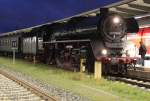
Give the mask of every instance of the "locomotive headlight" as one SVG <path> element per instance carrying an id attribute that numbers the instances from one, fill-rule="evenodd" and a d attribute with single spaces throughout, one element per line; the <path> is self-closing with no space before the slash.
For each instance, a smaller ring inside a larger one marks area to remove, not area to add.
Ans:
<path id="1" fill-rule="evenodd" d="M 104 55 L 107 55 L 107 51 L 108 50 L 104 49 L 100 52 Z"/>
<path id="2" fill-rule="evenodd" d="M 120 22 L 120 18 L 118 17 L 114 17 L 113 20 L 114 23 L 116 24 Z"/>

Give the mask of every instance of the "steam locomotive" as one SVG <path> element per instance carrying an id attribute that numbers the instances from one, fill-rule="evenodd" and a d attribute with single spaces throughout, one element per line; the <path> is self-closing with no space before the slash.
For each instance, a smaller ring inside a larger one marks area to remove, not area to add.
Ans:
<path id="1" fill-rule="evenodd" d="M 55 64 L 59 67 L 74 71 L 79 71 L 80 69 L 81 59 L 84 60 L 83 64 L 85 67 L 85 71 L 90 72 L 94 72 L 94 61 L 101 61 L 103 69 L 103 74 L 114 73 L 116 74 L 121 73 L 126 73 L 127 67 L 135 65 L 136 61 L 134 58 L 126 57 L 122 57 L 122 51 L 124 46 L 125 36 L 129 33 L 137 32 L 139 29 L 137 22 L 134 18 L 124 18 L 120 15 L 115 13 L 111 13 L 107 8 L 102 8 L 99 15 L 93 16 L 85 16 L 73 17 L 66 21 L 62 21 L 48 24 L 38 27 L 34 28 L 30 31 L 22 31 L 6 33 L 0 36 L 0 51 L 4 53 L 11 54 L 11 47 L 16 47 L 16 53 L 20 56 L 24 56 L 28 55 L 33 56 L 39 58 L 44 62 L 50 64 Z"/>

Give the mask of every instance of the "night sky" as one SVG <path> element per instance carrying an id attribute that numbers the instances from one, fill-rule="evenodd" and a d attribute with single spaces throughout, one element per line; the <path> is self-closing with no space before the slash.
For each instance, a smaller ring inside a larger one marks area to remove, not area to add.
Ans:
<path id="1" fill-rule="evenodd" d="M 120 1 L 122 0 L 0 0 L 0 33 L 7 32 L 19 29 L 30 27 L 41 24 L 60 19 L 78 14 L 82 12 L 83 12 L 97 8 L 116 2 Z"/>

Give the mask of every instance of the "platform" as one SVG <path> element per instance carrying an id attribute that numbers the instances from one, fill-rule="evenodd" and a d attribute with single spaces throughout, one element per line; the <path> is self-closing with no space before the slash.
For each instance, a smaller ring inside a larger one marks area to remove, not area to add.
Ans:
<path id="1" fill-rule="evenodd" d="M 150 66 L 146 66 L 136 65 L 136 70 L 145 71 L 149 71 L 150 73 Z"/>
<path id="2" fill-rule="evenodd" d="M 139 68 L 135 70 L 128 69 L 130 70 L 127 71 L 127 75 L 130 77 L 142 79 L 150 80 L 150 68 Z"/>

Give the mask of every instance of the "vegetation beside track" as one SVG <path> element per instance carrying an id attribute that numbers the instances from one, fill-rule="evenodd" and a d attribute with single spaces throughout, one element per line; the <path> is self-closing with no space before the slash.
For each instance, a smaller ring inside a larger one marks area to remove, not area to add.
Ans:
<path id="1" fill-rule="evenodd" d="M 90 99 L 92 101 L 149 101 L 150 97 L 150 92 L 142 90 L 142 89 L 135 88 L 123 83 L 111 81 L 104 79 L 98 80 L 98 81 L 93 78 L 93 75 L 88 75 L 79 73 L 71 72 L 56 68 L 56 67 L 43 64 L 33 64 L 24 60 L 20 60 L 18 59 L 16 60 L 16 64 L 13 65 L 12 63 L 12 59 L 3 57 L 0 57 L 0 65 L 3 65 L 12 70 L 20 72 L 28 75 L 35 79 L 38 79 L 55 86 L 60 88 L 69 90 L 75 93 Z"/>

